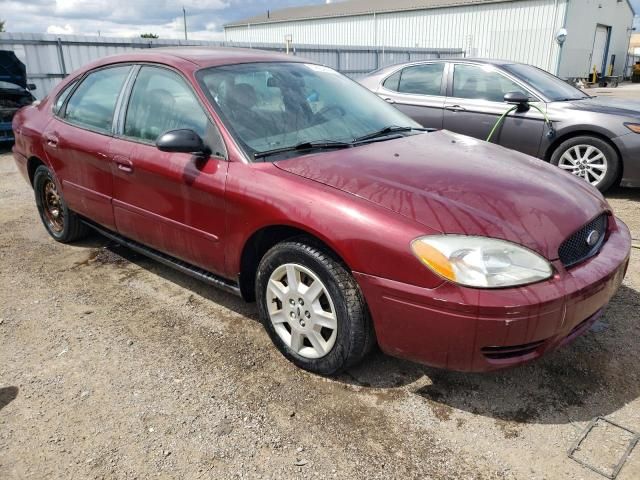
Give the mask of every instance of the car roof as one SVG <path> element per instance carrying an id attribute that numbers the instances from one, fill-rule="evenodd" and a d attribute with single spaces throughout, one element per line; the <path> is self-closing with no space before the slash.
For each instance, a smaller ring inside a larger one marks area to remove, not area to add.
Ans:
<path id="1" fill-rule="evenodd" d="M 496 59 L 474 58 L 470 58 L 450 57 L 452 58 L 442 57 L 444 58 L 439 58 L 415 60 L 389 65 L 381 68 L 368 74 L 367 77 L 379 75 L 406 65 L 411 65 L 434 62 L 462 62 L 478 64 L 487 64 L 499 66 L 518 64 L 518 62 Z"/>
<path id="2" fill-rule="evenodd" d="M 83 70 L 87 70 L 116 63 L 137 62 L 150 62 L 166 64 L 179 68 L 187 68 L 191 70 L 196 70 L 201 68 L 244 63 L 269 62 L 300 62 L 315 63 L 312 61 L 285 54 L 254 49 L 227 47 L 175 47 L 171 48 L 151 48 L 120 54 L 105 57 L 86 66 Z"/>

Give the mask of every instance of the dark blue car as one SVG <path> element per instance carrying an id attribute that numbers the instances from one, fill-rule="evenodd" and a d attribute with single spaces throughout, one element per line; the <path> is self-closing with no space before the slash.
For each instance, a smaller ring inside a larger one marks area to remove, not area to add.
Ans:
<path id="1" fill-rule="evenodd" d="M 30 90 L 34 90 L 35 86 L 27 84 L 27 79 L 25 66 L 15 55 L 12 51 L 8 51 L 0 50 L 0 143 L 11 142 L 14 140 L 12 129 L 12 119 L 15 112 L 24 106 L 31 104 L 35 99 Z"/>

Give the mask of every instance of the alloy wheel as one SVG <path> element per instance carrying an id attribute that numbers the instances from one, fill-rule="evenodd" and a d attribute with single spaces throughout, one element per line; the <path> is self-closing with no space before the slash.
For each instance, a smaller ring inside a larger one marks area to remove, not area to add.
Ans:
<path id="1" fill-rule="evenodd" d="M 558 165 L 561 169 L 568 171 L 592 184 L 596 186 L 604 179 L 608 169 L 608 162 L 604 153 L 598 148 L 592 145 L 584 144 L 573 146 L 565 151 L 560 158 Z"/>
<path id="2" fill-rule="evenodd" d="M 276 268 L 271 275 L 266 290 L 266 300 L 270 320 L 276 333 L 291 350 L 300 356 L 311 359 L 321 358 L 328 354 L 335 344 L 337 335 L 337 316 L 332 299 L 327 288 L 317 275 L 309 269 L 299 264 L 287 263 Z"/>

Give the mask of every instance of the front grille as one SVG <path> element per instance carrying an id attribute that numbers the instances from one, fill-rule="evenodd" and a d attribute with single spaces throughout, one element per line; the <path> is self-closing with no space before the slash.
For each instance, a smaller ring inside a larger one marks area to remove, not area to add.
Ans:
<path id="1" fill-rule="evenodd" d="M 526 355 L 533 352 L 545 342 L 545 340 L 538 341 L 521 345 L 507 346 L 497 346 L 483 347 L 481 350 L 484 356 L 492 360 L 509 359 Z"/>
<path id="2" fill-rule="evenodd" d="M 560 260 L 565 267 L 569 267 L 587 259 L 597 254 L 605 240 L 608 218 L 607 214 L 602 214 L 593 220 L 585 225 L 565 240 L 560 246 L 558 251 Z M 590 235 L 594 235 L 593 232 L 597 232 L 598 237 L 596 242 L 590 245 L 588 240 Z"/>

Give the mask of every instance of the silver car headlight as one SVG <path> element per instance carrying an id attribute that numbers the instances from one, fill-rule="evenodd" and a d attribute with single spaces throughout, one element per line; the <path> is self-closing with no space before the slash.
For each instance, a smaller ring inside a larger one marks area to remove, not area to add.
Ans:
<path id="1" fill-rule="evenodd" d="M 461 285 L 479 288 L 503 288 L 529 284 L 550 278 L 553 274 L 552 266 L 545 258 L 526 248 L 511 242 L 486 237 L 457 235 L 430 235 L 418 238 L 411 243 L 412 251 L 421 262 L 441 277 Z"/>

